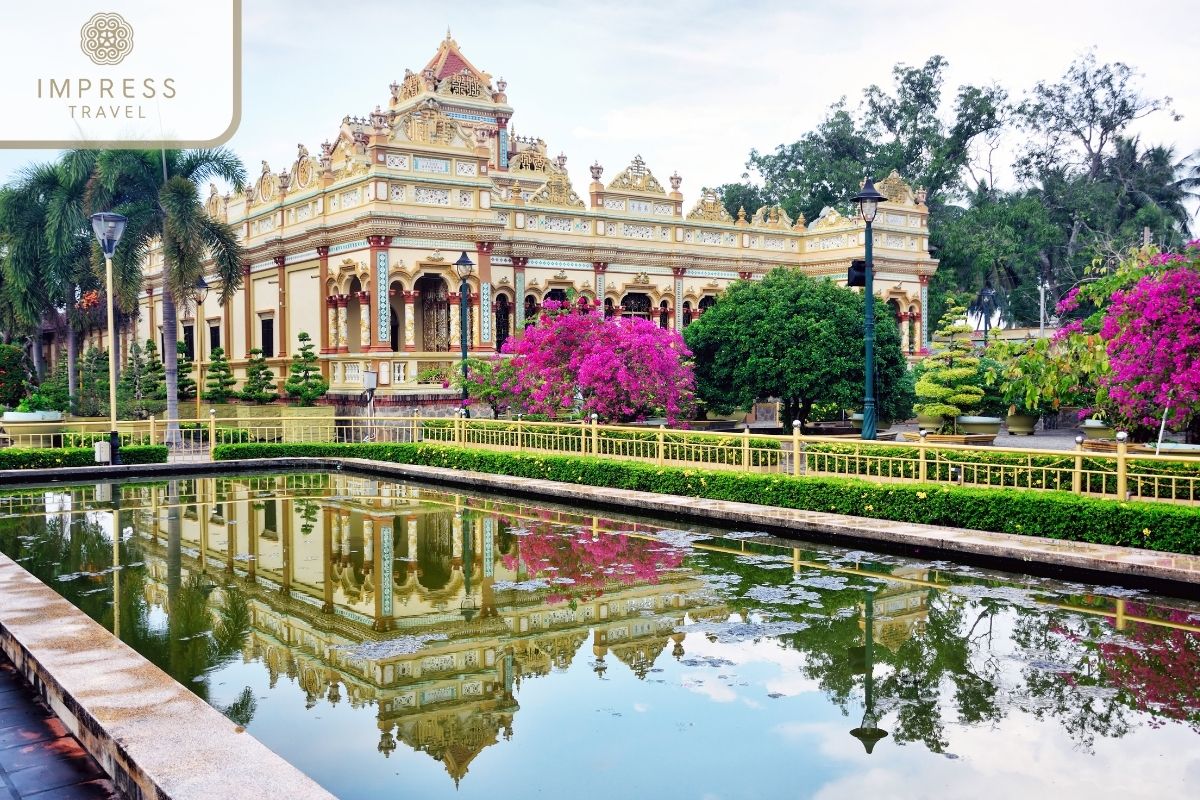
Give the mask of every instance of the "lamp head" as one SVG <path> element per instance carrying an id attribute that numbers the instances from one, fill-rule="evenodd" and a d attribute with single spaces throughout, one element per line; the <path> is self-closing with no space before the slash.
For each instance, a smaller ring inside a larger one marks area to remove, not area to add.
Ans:
<path id="1" fill-rule="evenodd" d="M 859 207 L 861 215 L 865 222 L 872 223 L 876 216 L 879 203 L 888 199 L 877 191 L 871 178 L 867 177 L 863 187 L 853 200 Z"/>
<path id="2" fill-rule="evenodd" d="M 473 263 L 464 250 L 459 258 L 454 264 L 457 273 L 461 280 L 465 281 L 473 273 L 474 261 Z"/>
<path id="3" fill-rule="evenodd" d="M 195 287 L 195 292 L 196 302 L 198 306 L 203 305 L 207 296 L 209 291 L 209 287 L 202 274 L 197 279 Z"/>
<path id="4" fill-rule="evenodd" d="M 91 219 L 93 231 L 104 253 L 106 258 L 112 258 L 127 225 L 127 218 L 122 215 L 110 212 L 103 212 L 92 215 Z"/>

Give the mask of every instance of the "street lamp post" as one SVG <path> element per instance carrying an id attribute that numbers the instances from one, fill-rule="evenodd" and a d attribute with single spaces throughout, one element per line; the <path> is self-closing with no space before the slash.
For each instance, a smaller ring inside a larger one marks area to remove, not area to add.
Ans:
<path id="1" fill-rule="evenodd" d="M 107 329 L 109 345 L 110 464 L 119 464 L 119 434 L 117 429 L 116 368 L 119 351 L 116 340 L 115 327 L 115 307 L 112 260 L 117 246 L 127 225 L 127 218 L 119 214 L 108 212 L 93 214 L 91 218 L 93 231 L 104 253 L 106 268 L 107 316 Z"/>
<path id="2" fill-rule="evenodd" d="M 197 373 L 195 388 L 195 420 L 200 421 L 201 388 L 203 384 L 203 365 L 201 341 L 201 334 L 203 305 L 208 295 L 209 286 L 201 274 L 197 280 L 195 288 L 195 300 L 196 304 L 195 323 L 193 338 L 193 354 L 195 358 Z"/>
<path id="3" fill-rule="evenodd" d="M 873 301 L 873 231 L 872 227 L 878 208 L 879 203 L 888 199 L 877 191 L 871 178 L 867 177 L 863 187 L 853 200 L 858 205 L 865 224 L 865 283 L 864 288 L 865 310 L 864 336 L 865 340 L 865 378 L 862 433 L 861 438 L 865 440 L 876 440 L 876 407 L 874 377 L 874 337 L 875 329 Z"/>
<path id="4" fill-rule="evenodd" d="M 460 336 L 462 363 L 462 373 L 463 383 L 462 394 L 464 415 L 469 418 L 469 408 L 468 404 L 469 396 L 467 385 L 468 369 L 467 365 L 469 328 L 469 313 L 468 309 L 469 295 L 469 287 L 467 281 L 473 271 L 474 264 L 470 259 L 464 250 L 454 265 L 460 278 Z"/>
<path id="5" fill-rule="evenodd" d="M 865 606 L 864 610 L 865 622 L 864 655 L 865 667 L 864 690 L 865 694 L 863 719 L 859 727 L 850 731 L 851 735 L 862 743 L 867 754 L 871 754 L 875 745 L 889 734 L 878 726 L 878 715 L 874 709 L 873 681 L 873 592 L 867 591 L 865 595 Z"/>

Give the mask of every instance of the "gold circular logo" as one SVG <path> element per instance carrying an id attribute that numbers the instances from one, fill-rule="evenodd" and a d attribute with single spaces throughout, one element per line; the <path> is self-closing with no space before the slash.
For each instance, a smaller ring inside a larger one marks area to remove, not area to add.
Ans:
<path id="1" fill-rule="evenodd" d="M 110 12 L 96 14 L 81 28 L 81 49 L 96 65 L 117 65 L 133 50 L 133 29 L 121 15 Z"/>

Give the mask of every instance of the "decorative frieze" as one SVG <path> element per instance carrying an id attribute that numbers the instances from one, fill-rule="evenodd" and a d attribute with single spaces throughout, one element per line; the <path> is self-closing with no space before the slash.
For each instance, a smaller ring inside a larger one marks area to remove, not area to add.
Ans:
<path id="1" fill-rule="evenodd" d="M 408 170 L 410 166 L 409 156 L 405 154 L 388 154 L 386 157 L 386 165 L 388 168 Z"/>
<path id="2" fill-rule="evenodd" d="M 629 238 L 644 239 L 650 239 L 654 238 L 654 228 L 650 225 L 643 225 L 624 223 L 622 225 L 622 235 Z"/>
<path id="3" fill-rule="evenodd" d="M 456 161 L 456 173 L 458 176 L 471 177 L 477 176 L 478 172 L 478 165 L 474 162 L 460 161 Z"/>
<path id="4" fill-rule="evenodd" d="M 413 166 L 416 171 L 443 174 L 450 174 L 450 160 L 420 156 L 416 156 L 413 160 Z"/>
<path id="5" fill-rule="evenodd" d="M 416 203 L 446 206 L 450 206 L 450 190 L 427 187 L 417 187 L 414 193 Z"/>
<path id="6" fill-rule="evenodd" d="M 393 202 L 405 202 L 406 198 L 406 188 L 404 185 L 396 184 L 392 184 L 389 189 L 389 199 Z"/>
<path id="7" fill-rule="evenodd" d="M 616 198 L 606 197 L 603 201 L 603 208 L 607 210 L 616 211 L 623 211 L 627 208 L 624 200 Z"/>

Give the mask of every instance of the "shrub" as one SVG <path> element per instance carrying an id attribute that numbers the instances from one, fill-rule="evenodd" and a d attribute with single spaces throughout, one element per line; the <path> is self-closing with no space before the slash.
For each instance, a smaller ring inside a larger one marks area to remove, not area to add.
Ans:
<path id="1" fill-rule="evenodd" d="M 31 469 L 97 466 L 94 457 L 94 450 L 90 447 L 67 447 L 65 448 L 10 448 L 0 449 L 0 469 Z M 139 464 L 166 463 L 168 459 L 168 448 L 161 445 L 132 445 L 120 447 L 120 457 L 123 464 Z"/>
<path id="2" fill-rule="evenodd" d="M 984 400 L 983 378 L 978 357 L 970 338 L 970 329 L 965 320 L 966 309 L 961 306 L 949 307 L 941 321 L 937 337 L 947 342 L 924 360 L 925 370 L 915 386 L 915 393 L 920 402 L 913 407 L 918 414 L 942 418 L 940 434 L 956 431 L 955 417 L 972 413 Z"/>
<path id="3" fill-rule="evenodd" d="M 308 443 L 275 445 L 226 445 L 216 448 L 215 459 L 306 457 L 363 458 L 624 489 L 732 501 L 891 520 L 1134 547 L 1181 553 L 1200 553 L 1200 512 L 1193 508 L 1159 503 L 1126 502 L 1080 497 L 1068 493 L 941 486 L 937 484 L 884 484 L 844 478 L 800 478 L 763 474 L 670 468 L 625 461 L 566 456 L 531 455 L 417 444 L 361 444 Z"/>
<path id="4" fill-rule="evenodd" d="M 298 339 L 301 348 L 293 357 L 290 367 L 289 376 L 285 384 L 285 389 L 289 396 L 297 401 L 297 405 L 303 407 L 313 407 L 317 399 L 325 395 L 329 388 L 329 382 L 322 376 L 311 338 L 306 332 L 299 332 Z"/>
<path id="5" fill-rule="evenodd" d="M 226 403 L 236 394 L 233 388 L 236 383 L 232 370 L 222 348 L 218 347 L 212 349 L 210 356 L 210 363 L 205 383 L 205 390 L 202 394 L 202 399 L 214 403 L 221 404 Z"/>
<path id="6" fill-rule="evenodd" d="M 277 400 L 279 396 L 275 388 L 275 374 L 268 366 L 261 349 L 255 348 L 250 350 L 250 357 L 247 367 L 247 377 L 241 393 L 240 398 L 248 402 L 259 404 L 266 404 Z"/>

